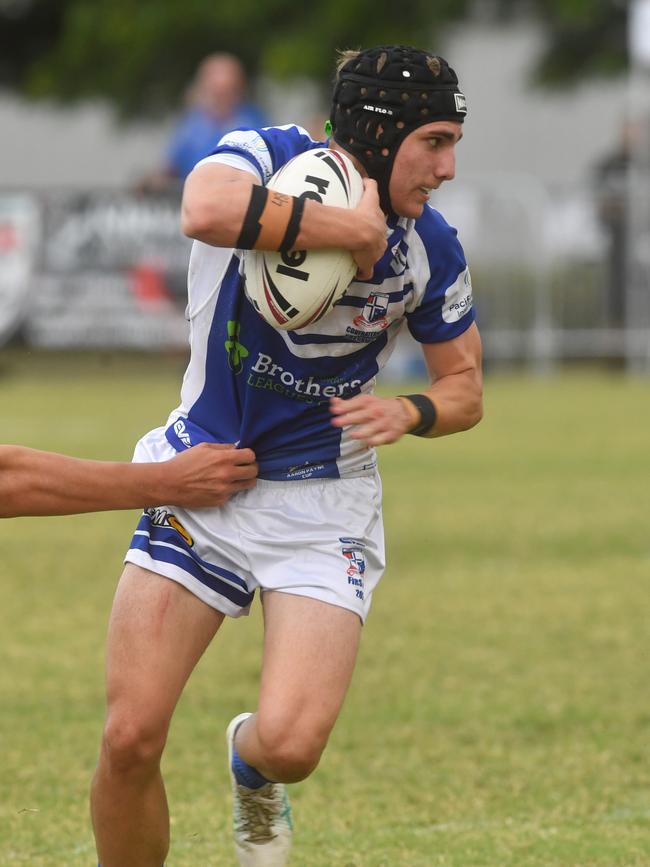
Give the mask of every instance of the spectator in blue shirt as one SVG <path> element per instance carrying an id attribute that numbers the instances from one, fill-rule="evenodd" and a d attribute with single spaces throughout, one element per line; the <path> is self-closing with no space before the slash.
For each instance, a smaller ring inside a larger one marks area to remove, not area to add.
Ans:
<path id="1" fill-rule="evenodd" d="M 239 127 L 258 128 L 269 124 L 261 110 L 245 100 L 246 76 L 242 64 L 233 54 L 215 53 L 206 57 L 199 66 L 189 93 L 189 105 L 180 118 L 173 132 L 166 156 L 167 171 L 171 177 L 183 181 L 199 160 L 210 154 L 225 133 Z"/>

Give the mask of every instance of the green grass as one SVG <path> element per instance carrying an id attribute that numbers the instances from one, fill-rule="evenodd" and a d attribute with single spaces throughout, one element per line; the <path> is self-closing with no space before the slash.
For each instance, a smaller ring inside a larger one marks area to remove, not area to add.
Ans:
<path id="1" fill-rule="evenodd" d="M 650 865 L 650 718 L 647 638 L 650 559 L 648 464 L 649 382 L 585 372 L 542 379 L 500 375 L 487 380 L 485 421 L 471 433 L 428 443 L 410 438 L 381 452 L 389 567 L 375 599 L 351 692 L 321 766 L 310 781 L 294 787 L 296 837 L 292 864 L 301 867 L 643 867 Z M 136 515 L 125 513 L 50 519 L 25 519 L 0 522 L 0 866 L 79 867 L 95 863 L 86 803 L 101 728 L 103 640 L 112 594 Z M 16 355 L 0 366 L 2 440 L 98 457 L 127 458 L 138 435 L 162 422 L 176 401 L 183 361 L 73 357 L 53 360 Z M 195 672 L 177 712 L 164 762 L 172 815 L 173 846 L 168 867 L 232 866 L 223 731 L 231 715 L 255 704 L 261 634 L 258 612 L 246 621 L 228 623 Z"/>

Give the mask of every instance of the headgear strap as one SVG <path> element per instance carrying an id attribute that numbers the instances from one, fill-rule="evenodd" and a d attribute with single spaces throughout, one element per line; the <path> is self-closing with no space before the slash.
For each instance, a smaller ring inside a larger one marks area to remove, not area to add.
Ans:
<path id="1" fill-rule="evenodd" d="M 456 74 L 443 58 L 412 47 L 402 46 L 383 46 L 362 51 L 340 69 L 334 91 L 331 118 L 334 141 L 359 159 L 371 178 L 377 179 L 382 210 L 388 215 L 393 214 L 388 190 L 394 159 L 403 140 L 417 127 L 436 121 L 446 120 L 463 123 L 467 111 L 465 95 L 460 91 Z"/>

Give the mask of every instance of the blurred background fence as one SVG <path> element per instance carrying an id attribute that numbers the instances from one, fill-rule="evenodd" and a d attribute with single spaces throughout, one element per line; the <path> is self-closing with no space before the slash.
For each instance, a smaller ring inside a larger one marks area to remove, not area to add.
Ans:
<path id="1" fill-rule="evenodd" d="M 192 6 L 172 0 L 150 18 L 145 3 L 127 28 L 111 26 L 125 11 L 99 12 L 109 23 L 90 25 L 82 0 L 49 4 L 27 0 L 0 0 L 2 59 L 0 66 L 0 125 L 3 130 L 3 158 L 0 162 L 0 347 L 11 342 L 39 348 L 127 347 L 147 350 L 186 348 L 185 283 L 190 243 L 179 232 L 179 191 L 200 130 L 208 129 L 206 155 L 227 128 L 298 122 L 320 138 L 328 108 L 334 48 L 401 40 L 436 46 L 458 71 L 470 108 L 455 181 L 436 192 L 433 203 L 458 230 L 472 271 L 476 305 L 488 365 L 519 365 L 543 372 L 562 362 L 594 360 L 634 372 L 650 372 L 650 0 L 526 0 L 457 0 L 431 13 L 428 4 L 405 4 L 397 24 L 391 8 L 361 0 L 327 0 L 286 31 L 284 0 L 243 6 L 234 18 L 225 6 L 200 0 Z M 405 336 L 389 368 L 395 375 L 411 375 L 421 356 Z"/>
<path id="2" fill-rule="evenodd" d="M 612 363 L 650 371 L 650 287 L 646 284 L 637 298 L 638 281 L 622 279 L 615 266 L 627 253 L 616 248 L 626 241 L 605 230 L 592 189 L 578 186 L 552 190 L 533 175 L 518 173 L 464 175 L 435 194 L 434 204 L 459 231 L 472 271 L 478 315 L 488 364 L 525 364 L 541 372 L 562 361 L 604 359 Z M 0 343 L 11 341 L 41 348 L 124 347 L 148 350 L 185 348 L 188 340 L 184 315 L 187 264 L 191 242 L 179 232 L 179 195 L 109 190 L 47 190 L 36 193 L 4 191 L 0 195 Z M 419 354 L 405 336 L 391 367 L 395 375 L 411 375 L 419 361 Z M 640 250 L 650 251 L 650 237 L 637 239 Z M 641 269 L 642 279 L 650 273 L 650 268 Z"/>

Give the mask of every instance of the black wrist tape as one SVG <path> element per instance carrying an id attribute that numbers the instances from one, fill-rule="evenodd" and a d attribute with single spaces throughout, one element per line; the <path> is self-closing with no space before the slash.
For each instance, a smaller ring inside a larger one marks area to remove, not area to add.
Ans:
<path id="1" fill-rule="evenodd" d="M 293 249 L 299 231 L 305 205 L 305 199 L 298 197 L 293 197 L 293 206 L 291 214 L 284 237 L 279 247 L 279 252 L 287 252 Z"/>
<path id="2" fill-rule="evenodd" d="M 305 204 L 305 200 L 278 192 L 254 183 L 251 191 L 251 195 L 240 233 L 235 245 L 239 249 L 255 249 L 288 251 L 292 249 L 298 235 Z"/>
<path id="3" fill-rule="evenodd" d="M 432 400 L 424 394 L 411 394 L 409 395 L 399 395 L 399 397 L 409 400 L 416 408 L 419 412 L 421 417 L 420 422 L 408 433 L 418 436 L 423 436 L 430 432 L 434 425 L 437 419 L 437 410 Z"/>

